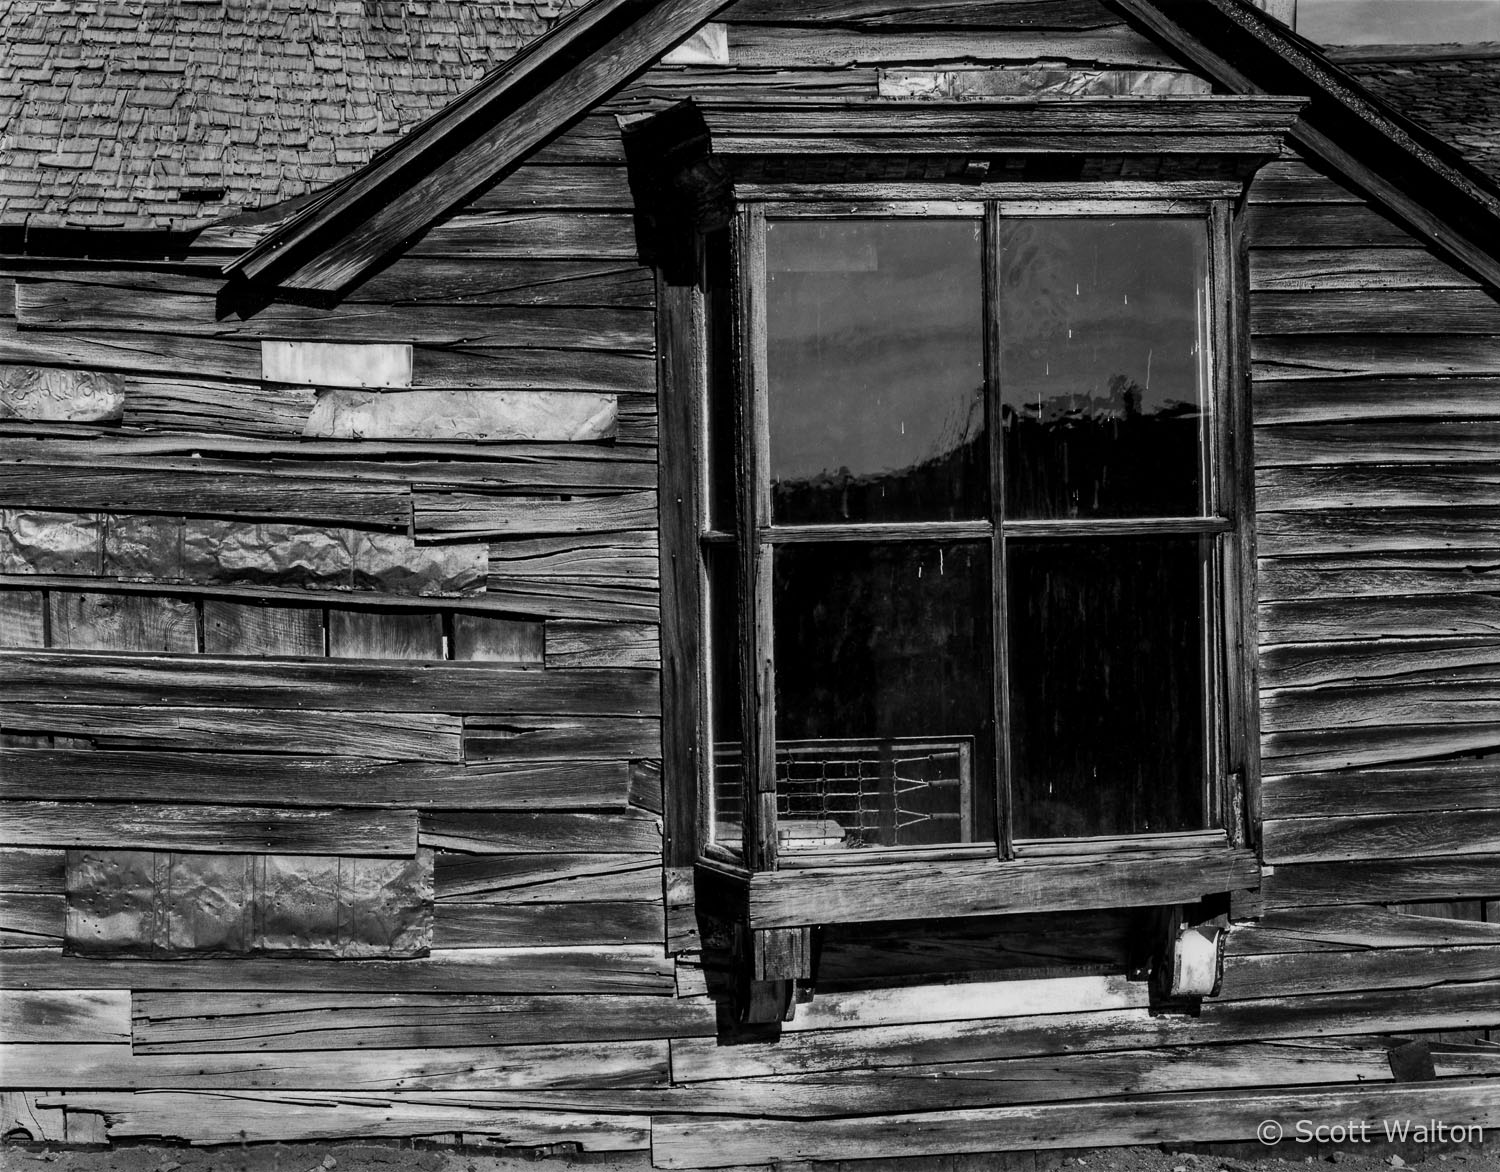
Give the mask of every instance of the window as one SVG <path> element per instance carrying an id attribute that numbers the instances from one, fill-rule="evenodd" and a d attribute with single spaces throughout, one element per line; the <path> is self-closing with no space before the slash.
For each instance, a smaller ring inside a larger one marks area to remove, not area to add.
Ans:
<path id="1" fill-rule="evenodd" d="M 708 714 L 699 803 L 705 855 L 759 871 L 924 859 L 1045 859 L 1087 852 L 1194 849 L 1237 841 L 1234 692 L 1238 567 L 1228 354 L 1228 207 L 1220 203 L 1077 201 L 747 204 L 710 252 L 710 355 L 706 529 L 700 539 L 706 577 Z"/>

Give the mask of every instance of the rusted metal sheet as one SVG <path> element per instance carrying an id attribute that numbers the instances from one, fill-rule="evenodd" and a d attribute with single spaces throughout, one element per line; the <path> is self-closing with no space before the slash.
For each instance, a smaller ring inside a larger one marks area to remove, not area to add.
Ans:
<path id="1" fill-rule="evenodd" d="M 61 422 L 116 422 L 122 419 L 124 406 L 124 379 L 116 374 L 88 371 L 0 364 L 0 419 Z"/>
<path id="2" fill-rule="evenodd" d="M 99 514 L 47 512 L 22 509 L 0 509 L 0 573 L 98 576 L 101 567 L 102 519 Z"/>
<path id="3" fill-rule="evenodd" d="M 409 387 L 412 382 L 412 348 L 410 344 L 262 341 L 261 346 L 262 380 L 266 382 L 339 387 Z"/>
<path id="4" fill-rule="evenodd" d="M 388 858 L 78 850 L 68 852 L 66 950 L 79 954 L 157 958 L 183 956 L 263 954 L 352 957 L 407 957 L 427 955 L 432 943 L 433 853 L 424 849 L 411 858 Z"/>

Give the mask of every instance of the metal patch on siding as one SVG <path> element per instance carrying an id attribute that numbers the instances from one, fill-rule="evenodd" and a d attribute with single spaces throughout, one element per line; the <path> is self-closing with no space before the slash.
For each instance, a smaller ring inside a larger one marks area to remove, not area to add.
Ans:
<path id="1" fill-rule="evenodd" d="M 353 582 L 355 589 L 371 589 L 424 596 L 462 595 L 476 593 L 486 589 L 488 570 L 488 546 L 483 544 L 439 545 L 417 546 L 407 535 L 371 532 L 353 533 Z"/>
<path id="2" fill-rule="evenodd" d="M 408 344 L 263 341 L 261 345 L 262 382 L 341 387 L 410 387 L 412 382 L 412 346 Z"/>
<path id="3" fill-rule="evenodd" d="M 80 575 L 97 576 L 101 568 L 102 518 L 96 514 L 49 512 L 20 509 L 0 509 L 0 572 L 15 574 Z"/>
<path id="4" fill-rule="evenodd" d="M 60 422 L 117 422 L 122 419 L 125 399 L 123 379 L 118 375 L 109 373 L 0 364 L 0 419 Z"/>
<path id="5" fill-rule="evenodd" d="M 293 585 L 315 588 L 349 589 L 352 561 L 345 530 L 313 528 L 294 524 L 192 519 L 185 523 L 182 560 L 184 576 L 192 580 L 222 583 Z"/>
<path id="6" fill-rule="evenodd" d="M 111 514 L 105 517 L 103 571 L 105 575 L 127 581 L 174 579 L 182 577 L 182 551 L 183 523 L 181 518 L 173 517 Z"/>
<path id="7" fill-rule="evenodd" d="M 65 949 L 70 953 L 116 957 L 166 958 L 188 956 L 278 955 L 393 958 L 425 956 L 431 947 L 433 908 L 433 852 L 421 849 L 414 858 L 391 858 L 75 850 L 67 852 Z"/>

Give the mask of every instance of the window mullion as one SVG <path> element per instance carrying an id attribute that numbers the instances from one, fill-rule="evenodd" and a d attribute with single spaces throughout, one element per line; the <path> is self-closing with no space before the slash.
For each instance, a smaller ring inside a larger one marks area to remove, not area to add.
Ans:
<path id="1" fill-rule="evenodd" d="M 996 821 L 997 852 L 1002 858 L 1014 857 L 1014 839 L 1012 819 L 1011 764 L 1009 719 L 1007 594 L 1004 519 L 1004 439 L 1000 409 L 1000 357 L 1002 350 L 998 301 L 1001 289 L 1000 258 L 1000 203 L 994 201 L 986 205 L 983 238 L 984 261 L 985 383 L 985 403 L 989 449 L 991 517 L 993 522 L 991 541 L 991 574 L 994 603 L 992 622 L 992 698 L 994 717 Z"/>
<path id="2" fill-rule="evenodd" d="M 739 492 L 741 527 L 741 602 L 742 700 L 745 861 L 752 871 L 774 870 L 776 863 L 776 801 L 772 603 L 772 549 L 767 532 L 770 520 L 769 439 L 767 400 L 765 217 L 762 208 L 743 209 L 737 222 L 741 237 L 739 256 L 739 364 L 740 444 Z"/>

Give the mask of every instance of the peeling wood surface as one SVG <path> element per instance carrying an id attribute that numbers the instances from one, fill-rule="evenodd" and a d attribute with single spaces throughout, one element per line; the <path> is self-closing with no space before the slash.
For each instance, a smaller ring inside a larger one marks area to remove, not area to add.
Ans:
<path id="1" fill-rule="evenodd" d="M 451 440 L 470 442 L 535 441 L 593 441 L 613 438 L 618 432 L 616 397 L 593 392 L 472 390 L 383 392 L 325 391 L 317 396 L 302 435 L 322 439 Z"/>

